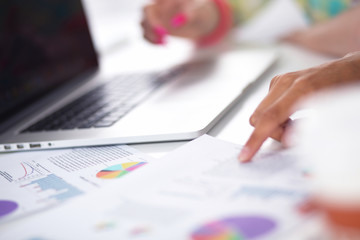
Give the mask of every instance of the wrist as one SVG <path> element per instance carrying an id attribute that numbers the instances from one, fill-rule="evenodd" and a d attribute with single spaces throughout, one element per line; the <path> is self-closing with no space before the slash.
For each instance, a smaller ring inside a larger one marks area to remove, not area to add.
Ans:
<path id="1" fill-rule="evenodd" d="M 337 76 L 337 80 L 335 83 L 347 84 L 348 83 L 359 82 L 360 80 L 360 52 L 352 52 L 341 58 L 332 62 L 328 65 L 329 72 L 331 71 L 335 71 L 335 72 L 338 77 Z"/>
<path id="2" fill-rule="evenodd" d="M 213 33 L 218 26 L 220 19 L 220 15 L 217 4 L 212 0 L 207 0 L 203 6 L 202 6 L 201 10 L 198 14 L 198 15 L 201 20 L 196 23 L 199 30 L 199 35 L 198 40 Z"/>
<path id="3" fill-rule="evenodd" d="M 360 81 L 360 51 L 356 51 L 358 52 L 353 52 L 349 54 L 348 55 L 349 59 L 351 63 L 349 65 L 351 66 L 351 70 L 353 74 L 353 78 L 357 81 Z"/>
<path id="4" fill-rule="evenodd" d="M 216 7 L 218 11 L 218 19 L 217 24 L 213 30 L 198 40 L 198 44 L 201 48 L 202 47 L 213 45 L 221 41 L 228 33 L 231 30 L 233 23 L 232 11 L 230 6 L 227 2 L 226 0 L 211 0 L 214 4 Z"/>

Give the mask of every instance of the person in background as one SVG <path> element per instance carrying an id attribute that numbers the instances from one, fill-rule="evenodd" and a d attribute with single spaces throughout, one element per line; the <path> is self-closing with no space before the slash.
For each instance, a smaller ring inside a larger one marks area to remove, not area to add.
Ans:
<path id="1" fill-rule="evenodd" d="M 309 23 L 309 27 L 289 32 L 278 40 L 293 43 L 317 52 L 334 56 L 340 58 L 323 65 L 300 71 L 285 74 L 274 77 L 271 82 L 269 93 L 260 104 L 250 118 L 250 123 L 255 129 L 238 157 L 241 162 L 249 162 L 268 137 L 281 141 L 287 128 L 292 122 L 290 116 L 296 111 L 295 107 L 297 103 L 305 97 L 323 89 L 360 81 L 360 51 L 360 19 L 360 6 L 356 6 L 359 1 L 345 0 L 287 0 L 294 2 L 301 10 Z M 222 41 L 233 28 L 239 28 L 252 18 L 270 3 L 270 0 L 258 0 L 254 1 L 238 0 L 156 0 L 144 7 L 144 17 L 142 23 L 145 38 L 155 44 L 164 44 L 164 35 L 171 35 L 190 39 L 200 47 L 209 47 Z"/>
<path id="2" fill-rule="evenodd" d="M 235 28 L 240 28 L 274 1 L 280 0 L 255 0 L 251 1 L 243 0 L 155 0 L 144 7 L 144 11 L 142 23 L 145 38 L 152 43 L 157 44 L 164 44 L 164 35 L 170 35 L 189 39 L 195 42 L 199 47 L 210 46 L 219 42 L 228 35 L 231 30 Z M 356 6 L 359 1 L 353 0 L 287 0 L 296 4 L 303 14 L 309 24 L 308 28 L 288 33 L 281 40 L 289 41 L 303 46 L 316 51 L 337 56 L 343 56 L 358 49 L 358 38 L 359 32 L 358 27 L 359 11 Z M 276 26 L 268 26 L 271 28 L 276 28 Z"/>

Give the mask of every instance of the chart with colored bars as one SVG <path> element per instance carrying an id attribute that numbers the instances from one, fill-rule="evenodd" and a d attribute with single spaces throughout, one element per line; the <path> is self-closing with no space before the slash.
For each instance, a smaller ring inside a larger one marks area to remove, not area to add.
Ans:
<path id="1" fill-rule="evenodd" d="M 192 236 L 192 240 L 234 240 L 257 239 L 260 237 L 264 237 L 268 234 L 272 232 L 276 227 L 276 222 L 268 218 L 259 216 L 235 216 L 208 223 L 200 227 L 193 232 Z"/>
<path id="2" fill-rule="evenodd" d="M 78 196 L 84 193 L 78 189 L 65 181 L 61 178 L 53 174 L 51 174 L 46 176 L 39 179 L 34 180 L 26 184 L 20 186 L 20 188 L 27 188 L 27 190 L 32 191 L 40 196 L 45 200 L 49 200 L 53 199 L 58 201 L 62 201 Z"/>
<path id="3" fill-rule="evenodd" d="M 99 172 L 98 172 L 96 176 L 99 178 L 106 179 L 112 179 L 119 178 L 132 171 L 146 164 L 146 162 L 127 162 L 129 163 L 125 163 L 112 166 L 102 170 Z"/>

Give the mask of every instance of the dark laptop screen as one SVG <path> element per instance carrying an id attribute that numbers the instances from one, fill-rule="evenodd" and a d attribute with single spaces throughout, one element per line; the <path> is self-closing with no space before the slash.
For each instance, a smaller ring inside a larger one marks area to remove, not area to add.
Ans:
<path id="1" fill-rule="evenodd" d="M 0 123 L 29 104 L 58 87 L 84 74 L 96 70 L 98 66 L 97 58 L 90 35 L 84 12 L 80 0 L 0 0 Z"/>

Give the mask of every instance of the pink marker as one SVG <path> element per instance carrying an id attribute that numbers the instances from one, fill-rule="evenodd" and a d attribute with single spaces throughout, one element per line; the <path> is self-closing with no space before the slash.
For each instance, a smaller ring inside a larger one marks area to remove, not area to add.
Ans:
<path id="1" fill-rule="evenodd" d="M 157 35 L 158 36 L 158 40 L 157 44 L 159 44 L 164 45 L 165 43 L 165 38 L 168 33 L 166 29 L 161 26 L 156 26 L 155 28 L 154 26 L 154 31 Z"/>
<path id="2" fill-rule="evenodd" d="M 176 28 L 181 27 L 186 24 L 188 20 L 186 15 L 184 13 L 180 13 L 176 15 L 172 18 L 171 23 L 171 25 Z"/>

